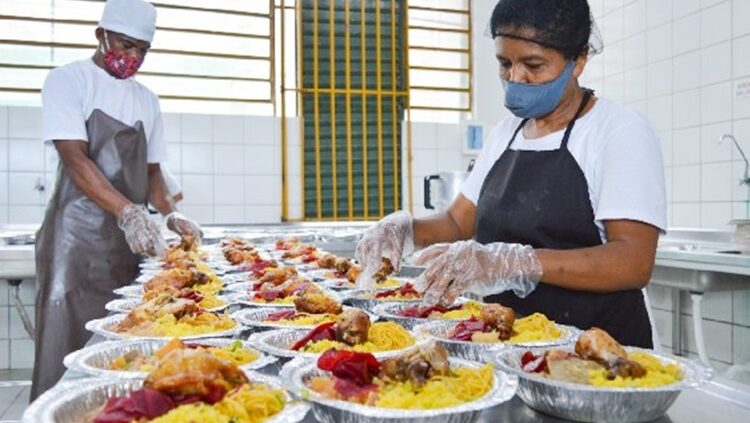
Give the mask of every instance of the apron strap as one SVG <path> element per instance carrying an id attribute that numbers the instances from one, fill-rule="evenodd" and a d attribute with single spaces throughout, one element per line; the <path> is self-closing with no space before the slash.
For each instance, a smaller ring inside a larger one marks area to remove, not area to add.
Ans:
<path id="1" fill-rule="evenodd" d="M 574 126 L 575 122 L 579 117 L 588 102 L 594 96 L 594 91 L 588 88 L 583 88 L 584 96 L 574 117 L 566 128 L 563 139 L 561 143 L 561 149 L 567 149 L 568 140 Z M 521 122 L 514 132 L 512 137 L 506 147 L 506 151 L 510 149 L 518 134 L 529 120 L 527 117 L 521 121 Z"/>
<path id="2" fill-rule="evenodd" d="M 524 118 L 514 132 L 513 135 L 507 145 L 505 151 L 510 150 L 512 144 L 517 136 L 518 133 L 522 130 L 525 125 L 529 120 L 528 118 Z"/>
<path id="3" fill-rule="evenodd" d="M 567 149 L 568 140 L 576 121 L 580 116 L 583 110 L 593 95 L 594 91 L 587 88 L 583 88 L 584 94 L 583 98 L 574 117 L 568 125 L 564 134 L 561 144 L 561 149 Z"/>

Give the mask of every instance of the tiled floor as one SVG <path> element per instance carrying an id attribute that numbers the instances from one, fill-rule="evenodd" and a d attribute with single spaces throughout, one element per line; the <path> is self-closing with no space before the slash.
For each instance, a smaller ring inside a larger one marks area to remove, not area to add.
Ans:
<path id="1" fill-rule="evenodd" d="M 0 423 L 15 422 L 20 421 L 23 413 L 27 406 L 30 392 L 30 388 L 31 370 L 2 370 L 0 373 Z"/>

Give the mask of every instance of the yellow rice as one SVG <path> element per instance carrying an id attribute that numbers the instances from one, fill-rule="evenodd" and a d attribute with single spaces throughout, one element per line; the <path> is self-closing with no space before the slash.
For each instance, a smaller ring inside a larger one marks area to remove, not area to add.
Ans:
<path id="1" fill-rule="evenodd" d="M 325 340 L 309 343 L 301 350 L 305 352 L 318 353 L 322 353 L 332 348 L 343 350 L 351 350 L 359 352 L 375 352 L 396 350 L 406 348 L 414 344 L 414 339 L 408 331 L 398 324 L 394 322 L 376 322 L 372 324 L 368 333 L 368 339 L 367 343 L 350 346 L 337 341 Z"/>
<path id="2" fill-rule="evenodd" d="M 483 308 L 483 304 L 475 301 L 468 301 L 459 309 L 446 312 L 442 314 L 439 318 L 443 319 L 462 320 L 466 320 L 472 317 L 479 317 Z"/>
<path id="3" fill-rule="evenodd" d="M 261 298 L 253 298 L 253 302 L 263 304 L 293 304 L 294 302 L 298 297 L 299 296 L 294 295 L 283 298 L 278 298 L 272 301 L 267 301 Z"/>
<path id="4" fill-rule="evenodd" d="M 554 321 L 549 320 L 546 316 L 540 313 L 535 313 L 531 315 L 517 320 L 513 324 L 513 334 L 508 342 L 514 344 L 555 340 L 560 338 L 562 334 L 560 330 L 556 325 Z"/>
<path id="5" fill-rule="evenodd" d="M 451 376 L 434 376 L 421 387 L 417 388 L 410 381 L 384 384 L 376 378 L 376 383 L 381 385 L 375 405 L 379 407 L 403 409 L 432 409 L 450 407 L 473 401 L 482 397 L 489 391 L 493 383 L 493 368 L 491 364 L 487 364 L 478 369 L 461 367 L 453 369 Z"/>
<path id="6" fill-rule="evenodd" d="M 590 371 L 589 376 L 589 381 L 591 385 L 603 387 L 622 388 L 650 388 L 668 385 L 678 382 L 683 379 L 683 374 L 678 365 L 672 363 L 664 364 L 655 357 L 647 353 L 641 352 L 633 352 L 628 354 L 629 359 L 637 362 L 646 368 L 647 372 L 645 376 L 640 378 L 625 378 L 618 376 L 611 380 L 607 379 L 605 368 Z"/>
<path id="7" fill-rule="evenodd" d="M 280 412 L 285 406 L 284 392 L 262 384 L 246 385 L 229 393 L 220 401 L 212 406 L 204 403 L 183 405 L 174 409 L 162 416 L 151 421 L 151 423 L 252 423 L 261 422 Z"/>
<path id="8" fill-rule="evenodd" d="M 276 324 L 292 326 L 315 326 L 324 323 L 335 321 L 337 317 L 334 314 L 307 314 L 296 317 L 292 319 L 283 319 L 271 322 Z"/>
<path id="9" fill-rule="evenodd" d="M 191 316 L 184 316 L 178 320 L 171 314 L 164 315 L 155 321 L 152 328 L 155 336 L 183 337 L 218 332 L 234 328 L 237 324 L 227 316 L 222 314 L 216 315 L 209 313 L 201 313 L 203 314 Z"/>

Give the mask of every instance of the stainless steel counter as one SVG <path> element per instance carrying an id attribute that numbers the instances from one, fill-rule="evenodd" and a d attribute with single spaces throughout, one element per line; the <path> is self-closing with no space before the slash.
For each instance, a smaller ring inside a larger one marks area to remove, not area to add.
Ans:
<path id="1" fill-rule="evenodd" d="M 726 380 L 718 379 L 703 389 L 683 392 L 660 422 L 746 422 L 750 421 L 750 391 L 748 387 Z M 316 229 L 336 227 L 339 236 L 324 241 L 328 249 L 338 250 L 337 245 L 343 251 L 352 249 L 352 241 L 349 237 L 366 227 L 364 223 L 354 224 L 341 223 L 336 225 L 324 224 L 301 224 L 283 225 L 206 227 L 206 237 L 210 240 L 233 234 L 251 236 L 255 230 L 269 230 L 287 234 L 291 231 L 298 231 L 302 234 L 315 234 Z M 666 267 L 674 263 L 675 269 L 684 269 L 677 265 L 693 262 L 698 266 L 722 266 L 721 271 L 734 269 L 746 271 L 744 261 L 747 257 L 740 257 L 734 262 L 726 261 L 722 253 L 687 251 L 663 247 L 684 244 L 677 241 L 671 244 L 662 244 L 657 261 L 657 268 Z M 539 413 L 529 408 L 516 397 L 512 401 L 486 411 L 481 418 L 481 422 L 509 421 L 518 422 L 555 422 L 563 420 Z M 68 371 L 63 380 L 82 379 L 83 375 Z M 277 375 L 279 368 L 277 364 L 263 369 L 265 373 Z M 750 287 L 750 281 L 747 277 L 749 272 L 741 274 L 745 289 Z M 103 341 L 100 337 L 94 337 L 88 342 L 91 344 Z M 306 422 L 316 422 L 312 413 L 307 416 Z M 31 259 L 33 264 L 33 247 L 25 247 L 32 252 Z M 0 254 L 4 251 L 0 246 Z"/>
<path id="2" fill-rule="evenodd" d="M 750 393 L 740 385 L 728 380 L 717 379 L 702 389 L 683 391 L 664 417 L 655 421 L 660 423 L 675 422 L 707 422 L 740 423 L 750 422 Z M 481 423 L 500 422 L 534 423 L 563 422 L 564 420 L 538 412 L 528 407 L 516 396 L 510 401 L 485 411 L 480 418 Z M 270 375 L 277 375 L 280 368 L 279 363 L 262 368 L 261 372 Z M 82 379 L 86 376 L 72 371 L 67 371 L 63 377 L 63 381 Z M 318 422 L 311 410 L 304 422 L 309 423 Z M 95 335 L 87 345 L 91 345 L 103 341 L 102 337 Z"/>

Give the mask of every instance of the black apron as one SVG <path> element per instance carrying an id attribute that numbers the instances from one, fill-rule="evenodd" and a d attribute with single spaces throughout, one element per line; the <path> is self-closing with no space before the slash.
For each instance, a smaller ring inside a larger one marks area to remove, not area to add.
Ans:
<path id="1" fill-rule="evenodd" d="M 574 118 L 567 127 L 559 149 L 550 151 L 528 151 L 512 150 L 511 145 L 528 120 L 523 120 L 514 133 L 503 153 L 493 166 L 484 181 L 477 204 L 476 241 L 483 244 L 495 242 L 517 243 L 539 248 L 564 250 L 596 246 L 602 244 L 592 208 L 587 182 L 581 169 L 567 147 L 570 135 L 576 121 L 594 93 L 586 89 L 583 101 Z M 567 289 L 540 283 L 532 293 L 522 299 L 509 292 L 487 297 L 486 301 L 498 303 L 513 308 L 520 316 L 540 312 L 559 323 L 575 326 L 584 330 L 594 326 L 604 329 L 622 344 L 647 348 L 652 348 L 651 328 L 642 292 L 638 289 L 602 294 Z"/>
<path id="2" fill-rule="evenodd" d="M 62 164 L 58 168 L 56 187 L 47 209 L 43 223 L 36 237 L 36 258 L 38 289 L 36 301 L 36 328 L 35 359 L 31 396 L 32 400 L 57 383 L 65 370 L 63 359 L 66 354 L 83 347 L 91 335 L 84 327 L 88 321 L 106 316 L 105 304 L 115 298 L 113 290 L 133 282 L 137 272 L 138 258 L 129 248 L 123 233 L 117 226 L 117 218 L 98 206 L 77 187 Z M 148 191 L 147 144 L 142 122 L 137 122 L 133 128 L 96 109 L 86 121 L 89 156 L 112 186 L 135 204 L 146 204 Z"/>

